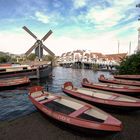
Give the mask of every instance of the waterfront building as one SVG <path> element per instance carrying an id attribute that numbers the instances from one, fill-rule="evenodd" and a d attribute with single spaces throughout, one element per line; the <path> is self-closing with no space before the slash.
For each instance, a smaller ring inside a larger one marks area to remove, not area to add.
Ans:
<path id="1" fill-rule="evenodd" d="M 85 50 L 76 50 L 76 51 L 64 53 L 59 57 L 59 64 L 64 66 L 67 67 L 72 67 L 76 68 L 74 67 L 81 68 L 92 68 L 93 65 L 98 65 L 102 67 L 112 67 L 118 65 L 119 65 L 120 61 L 128 54 L 126 53 L 112 54 L 108 54 L 106 55 L 101 53 L 93 52 Z"/>

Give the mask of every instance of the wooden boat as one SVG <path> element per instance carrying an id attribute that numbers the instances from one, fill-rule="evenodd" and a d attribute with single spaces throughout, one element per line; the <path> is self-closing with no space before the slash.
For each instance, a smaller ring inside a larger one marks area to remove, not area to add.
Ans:
<path id="1" fill-rule="evenodd" d="M 135 80 L 140 80 L 140 75 L 114 75 L 114 78 L 122 79 Z"/>
<path id="2" fill-rule="evenodd" d="M 70 82 L 65 82 L 62 88 L 63 92 L 71 96 L 88 102 L 98 106 L 111 109 L 110 111 L 115 111 L 114 109 L 116 109 L 116 111 L 128 110 L 136 110 L 140 109 L 140 99 L 124 95 L 111 92 L 104 91 L 98 90 L 89 89 L 85 88 L 78 88 L 74 87 L 72 83 Z"/>
<path id="3" fill-rule="evenodd" d="M 130 86 L 123 85 L 119 85 L 107 83 L 108 84 L 101 83 L 97 83 L 89 82 L 87 78 L 84 78 L 81 84 L 82 84 L 83 87 L 92 88 L 102 90 L 108 91 L 117 92 L 128 95 L 132 96 L 136 96 L 140 95 L 140 87 Z"/>
<path id="4" fill-rule="evenodd" d="M 30 83 L 30 81 L 28 77 L 21 77 L 17 78 L 8 78 L 1 80 L 0 81 L 0 90 L 2 90 L 12 88 L 19 86 L 25 85 Z"/>
<path id="5" fill-rule="evenodd" d="M 45 64 L 39 65 L 40 64 L 36 65 L 2 65 L 0 68 L 0 79 L 4 78 L 13 77 L 19 77 L 23 76 L 21 77 L 25 76 L 29 77 L 31 79 L 37 79 L 45 77 L 50 76 L 52 72 L 52 68 L 51 64 Z"/>
<path id="6" fill-rule="evenodd" d="M 111 80 L 111 78 L 109 79 L 104 77 L 106 76 L 102 75 L 104 74 L 100 75 L 101 76 L 97 79 L 101 82 L 109 83 L 116 84 L 120 84 L 134 86 L 140 86 L 140 81 L 124 80 L 120 79 L 116 79 L 112 78 Z"/>
<path id="7" fill-rule="evenodd" d="M 8 63 L 3 63 L 5 64 L 0 64 L 0 67 L 5 67 L 12 66 L 12 64 Z"/>
<path id="8" fill-rule="evenodd" d="M 29 98 L 33 104 L 34 104 L 37 109 L 49 117 L 60 123 L 60 122 L 63 124 L 67 124 L 67 126 L 71 126 L 75 128 L 83 129 L 84 130 L 88 130 L 92 132 L 98 131 L 98 132 L 102 131 L 106 132 L 121 131 L 122 127 L 122 123 L 118 120 L 109 114 L 95 107 L 80 101 L 73 99 L 69 97 L 63 96 L 58 96 L 54 94 L 51 94 L 47 92 L 43 91 L 43 88 L 39 86 L 36 86 L 31 88 L 29 94 Z"/>

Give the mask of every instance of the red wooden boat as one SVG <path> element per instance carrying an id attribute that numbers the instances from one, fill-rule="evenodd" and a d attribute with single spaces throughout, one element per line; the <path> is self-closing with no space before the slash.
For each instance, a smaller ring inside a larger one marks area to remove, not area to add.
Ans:
<path id="1" fill-rule="evenodd" d="M 18 86 L 20 86 L 25 85 L 30 83 L 30 81 L 28 77 L 21 77 L 17 78 L 9 78 L 1 80 L 0 81 L 0 90 L 12 88 Z"/>
<path id="2" fill-rule="evenodd" d="M 84 78 L 81 84 L 82 84 L 83 87 L 92 88 L 102 90 L 108 91 L 117 92 L 128 95 L 132 96 L 136 96 L 140 95 L 140 87 L 129 86 L 123 85 L 119 85 L 107 83 L 108 84 L 101 83 L 97 83 L 89 82 L 87 78 Z"/>
<path id="3" fill-rule="evenodd" d="M 136 110 L 140 109 L 140 99 L 124 95 L 111 92 L 104 91 L 98 90 L 89 89 L 85 88 L 75 88 L 71 82 L 65 82 L 62 88 L 64 90 L 62 91 L 69 95 L 76 98 L 86 101 L 98 106 L 111 109 L 108 111 L 115 111 L 115 110 L 114 109 L 118 110 L 117 111 L 128 110 L 133 109 L 131 110 Z M 113 109 L 113 110 L 112 109 L 113 108 L 115 108 Z"/>
<path id="4" fill-rule="evenodd" d="M 135 80 L 140 80 L 140 75 L 114 75 L 114 78 L 122 79 Z"/>
<path id="5" fill-rule="evenodd" d="M 140 86 L 140 82 L 138 81 L 128 80 L 124 80 L 120 79 L 122 80 L 118 79 L 112 79 L 114 78 L 110 79 L 112 78 L 109 79 L 104 77 L 106 76 L 102 75 L 104 74 L 100 75 L 101 76 L 97 79 L 101 82 L 109 83 L 116 84 L 120 84 L 134 86 Z"/>
<path id="6" fill-rule="evenodd" d="M 3 67 L 11 67 L 12 65 L 13 64 L 5 63 L 4 64 L 0 64 L 0 68 Z"/>
<path id="7" fill-rule="evenodd" d="M 40 86 L 36 86 L 31 88 L 29 94 L 29 98 L 36 108 L 47 116 L 51 118 L 60 123 L 65 124 L 68 126 L 85 130 L 89 130 L 91 132 L 95 132 L 95 131 L 99 132 L 101 131 L 106 132 L 121 131 L 122 127 L 122 123 L 118 120 L 109 114 L 95 107 L 88 104 L 74 99 L 69 97 L 63 96 L 58 96 L 54 94 L 51 94 L 42 90 L 44 89 Z"/>

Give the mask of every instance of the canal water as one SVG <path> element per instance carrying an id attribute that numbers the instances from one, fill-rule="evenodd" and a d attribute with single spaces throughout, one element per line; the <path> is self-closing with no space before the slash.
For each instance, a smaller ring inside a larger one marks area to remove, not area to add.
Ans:
<path id="1" fill-rule="evenodd" d="M 49 89 L 49 92 L 51 92 L 55 94 L 65 94 L 61 91 L 61 87 L 65 81 L 72 81 L 75 86 L 79 87 L 81 86 L 81 82 L 83 78 L 87 78 L 91 81 L 98 82 L 98 76 L 99 78 L 100 74 L 104 74 L 107 77 L 112 77 L 112 75 L 108 72 L 95 71 L 91 70 L 83 69 L 75 69 L 59 67 L 55 67 L 53 70 L 52 77 L 48 79 L 49 78 L 46 78 L 38 80 L 32 80 L 31 85 L 18 88 L 17 88 L 13 90 L 9 90 L 1 91 L 0 94 L 0 121 L 7 120 L 11 120 L 31 113 L 36 111 L 35 107 L 32 104 L 29 100 L 28 97 L 27 92 L 28 94 L 28 89 L 32 86 L 39 85 L 43 86 L 45 90 Z M 123 132 L 117 134 L 113 136 L 115 137 L 116 136 L 121 139 L 126 136 L 131 136 L 131 138 L 135 140 L 139 135 L 140 137 L 139 131 L 140 133 L 140 111 L 136 111 L 138 112 L 133 112 L 129 113 L 129 112 L 123 114 L 119 114 L 113 113 L 112 115 L 116 117 L 118 119 L 122 121 L 124 128 Z M 132 135 L 129 134 L 132 133 Z"/>
<path id="2" fill-rule="evenodd" d="M 66 68 L 60 67 L 55 67 L 53 70 L 52 77 L 48 79 L 49 78 L 45 78 L 40 80 L 32 80 L 31 84 L 28 86 L 26 86 L 14 89 L 15 90 L 9 90 L 1 91 L 0 94 L 0 120 L 9 120 L 14 119 L 21 116 L 28 114 L 36 110 L 29 100 L 28 97 L 27 92 L 28 94 L 28 89 L 32 86 L 39 85 L 43 86 L 45 90 L 49 89 L 49 92 L 51 92 L 55 94 L 64 94 L 61 90 L 61 86 L 62 86 L 64 82 L 69 81 L 74 82 L 72 83 L 76 86 L 81 86 L 81 80 L 86 77 L 87 78 L 92 81 L 96 81 L 97 83 L 99 75 L 103 72 L 95 72 L 91 70 L 77 69 Z M 107 76 L 111 76 L 108 72 L 104 72 L 105 75 Z"/>

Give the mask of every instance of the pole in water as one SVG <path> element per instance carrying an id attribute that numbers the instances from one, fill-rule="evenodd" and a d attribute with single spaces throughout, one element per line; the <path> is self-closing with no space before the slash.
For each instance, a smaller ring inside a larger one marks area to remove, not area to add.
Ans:
<path id="1" fill-rule="evenodd" d="M 47 91 L 49 91 L 49 87 L 47 83 L 46 86 Z"/>

